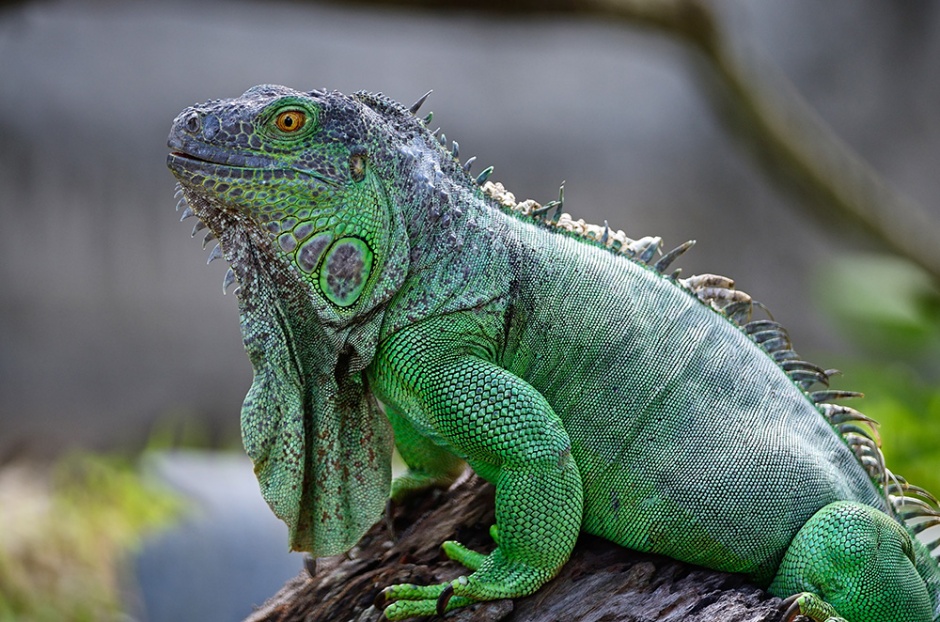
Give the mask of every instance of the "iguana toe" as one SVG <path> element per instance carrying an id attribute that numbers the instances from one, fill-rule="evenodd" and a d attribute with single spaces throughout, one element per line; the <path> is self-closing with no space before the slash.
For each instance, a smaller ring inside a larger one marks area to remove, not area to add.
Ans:
<path id="1" fill-rule="evenodd" d="M 445 489 L 451 485 L 457 477 L 454 473 L 434 474 L 410 470 L 392 481 L 389 497 L 391 501 L 401 502 L 413 496 L 434 488 L 440 488 Z"/>
<path id="2" fill-rule="evenodd" d="M 452 583 L 447 583 L 429 586 L 418 586 L 410 584 L 401 584 L 388 587 L 381 591 L 377 596 L 374 602 L 376 607 L 383 610 L 383 615 L 389 620 L 400 620 L 420 616 L 442 615 L 449 611 L 472 604 L 476 600 L 466 597 L 454 596 L 454 589 Z"/>
<path id="3" fill-rule="evenodd" d="M 793 595 L 785 599 L 781 606 L 785 608 L 781 622 L 793 622 L 798 616 L 802 615 L 816 622 L 847 622 L 843 617 L 839 616 L 835 609 L 815 594 L 808 592 L 801 592 Z"/>
<path id="4" fill-rule="evenodd" d="M 442 544 L 442 548 L 447 557 L 474 571 L 478 570 L 483 563 L 487 556 L 484 554 L 474 551 L 455 541 L 447 541 Z"/>

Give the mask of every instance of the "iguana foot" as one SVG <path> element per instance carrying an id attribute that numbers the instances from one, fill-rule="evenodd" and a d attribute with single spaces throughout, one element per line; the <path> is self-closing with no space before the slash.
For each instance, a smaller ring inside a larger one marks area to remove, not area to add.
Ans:
<path id="1" fill-rule="evenodd" d="M 808 592 L 803 592 L 791 596 L 783 601 L 784 613 L 781 622 L 793 622 L 798 615 L 806 616 L 815 622 L 847 622 L 843 617 L 839 616 L 835 609 L 815 594 Z"/>
<path id="2" fill-rule="evenodd" d="M 438 475 L 425 473 L 409 469 L 405 474 L 397 477 L 391 482 L 390 500 L 394 502 L 400 502 L 418 493 L 434 488 L 447 488 L 455 481 L 456 477 L 452 472 Z"/>
<path id="3" fill-rule="evenodd" d="M 469 576 L 461 576 L 451 582 L 428 586 L 419 586 L 411 584 L 400 584 L 387 587 L 376 597 L 376 606 L 380 608 L 387 605 L 383 612 L 388 620 L 400 620 L 415 616 L 440 615 L 452 610 L 469 605 L 475 602 L 517 597 L 529 594 L 552 577 L 545 569 L 534 568 L 523 563 L 506 560 L 498 548 L 488 555 L 473 551 L 455 541 L 447 541 L 442 547 L 446 555 L 475 571 Z"/>

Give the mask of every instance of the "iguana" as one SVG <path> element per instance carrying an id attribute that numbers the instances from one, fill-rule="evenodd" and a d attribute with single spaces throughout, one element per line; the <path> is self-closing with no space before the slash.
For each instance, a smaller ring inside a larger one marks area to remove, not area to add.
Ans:
<path id="1" fill-rule="evenodd" d="M 269 506 L 289 527 L 291 548 L 322 556 L 346 552 L 381 515 L 387 500 L 452 482 L 466 465 L 495 485 L 495 550 L 487 556 L 446 541 L 444 551 L 473 572 L 441 586 L 387 586 L 377 598 L 390 620 L 439 613 L 480 601 L 529 595 L 560 571 L 582 530 L 633 549 L 658 553 L 715 569 L 741 573 L 785 600 L 787 621 L 800 613 L 820 622 L 940 622 L 940 509 L 934 496 L 886 470 L 871 419 L 835 401 L 853 394 L 827 388 L 830 372 L 798 358 L 784 329 L 772 319 L 753 319 L 754 302 L 723 276 L 682 277 L 667 268 L 692 242 L 660 256 L 660 238 L 629 239 L 623 232 L 586 224 L 563 213 L 563 196 L 544 205 L 516 199 L 488 178 L 493 168 L 471 177 L 469 164 L 416 114 L 424 98 L 408 108 L 380 94 L 309 91 L 262 84 L 231 100 L 217 100 L 185 109 L 173 122 L 167 164 L 178 179 L 184 212 L 221 243 L 210 254 L 230 263 L 223 289 L 237 282 L 242 334 L 255 374 L 241 413 L 244 443 Z M 409 469 L 389 484 L 393 441 Z"/>

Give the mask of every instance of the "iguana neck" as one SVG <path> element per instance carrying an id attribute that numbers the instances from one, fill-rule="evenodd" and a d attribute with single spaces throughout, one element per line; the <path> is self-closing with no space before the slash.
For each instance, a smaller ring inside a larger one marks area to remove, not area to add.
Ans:
<path id="1" fill-rule="evenodd" d="M 465 172 L 424 136 L 418 135 L 400 149 L 409 174 L 406 180 L 388 188 L 390 199 L 402 210 L 409 243 L 409 272 L 405 285 L 388 307 L 390 316 L 386 321 L 386 333 L 433 315 L 480 307 L 507 294 L 509 281 L 506 219 Z"/>

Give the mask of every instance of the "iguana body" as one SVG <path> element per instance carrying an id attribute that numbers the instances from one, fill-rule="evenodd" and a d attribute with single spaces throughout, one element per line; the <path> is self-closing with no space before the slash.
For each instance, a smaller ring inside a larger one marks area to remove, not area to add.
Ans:
<path id="1" fill-rule="evenodd" d="M 650 266 L 659 239 L 628 240 L 622 233 L 572 222 L 558 204 L 517 203 L 502 188 L 474 180 L 409 110 L 381 96 L 298 91 L 262 85 L 237 98 L 184 110 L 171 131 L 169 165 L 180 181 L 188 207 L 217 237 L 239 283 L 243 334 L 256 374 L 242 413 L 243 436 L 267 501 L 291 529 L 291 547 L 323 556 L 347 550 L 380 515 L 388 491 L 389 424 L 410 472 L 392 485 L 392 497 L 452 481 L 465 462 L 496 487 L 496 550 L 487 557 L 447 542 L 445 551 L 475 571 L 466 577 L 438 586 L 395 585 L 383 591 L 387 617 L 397 619 L 535 591 L 563 566 L 581 529 L 628 547 L 747 575 L 780 597 L 797 595 L 792 608 L 819 620 L 940 622 L 940 571 L 927 546 L 913 539 L 893 515 L 925 528 L 940 517 L 932 497 L 888 473 L 861 413 L 823 402 L 841 392 L 806 392 L 815 383 L 829 384 L 827 373 L 795 357 L 783 328 L 767 319 L 748 322 L 752 302 L 726 279 L 710 276 L 681 280 L 661 273 L 686 246 Z"/>

